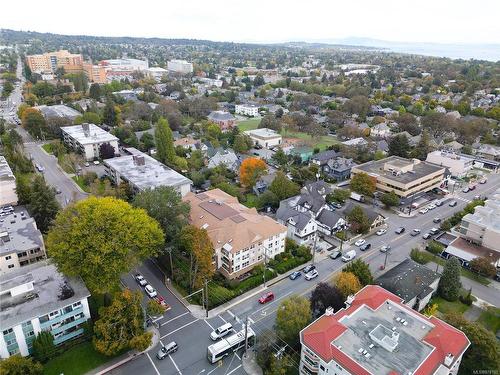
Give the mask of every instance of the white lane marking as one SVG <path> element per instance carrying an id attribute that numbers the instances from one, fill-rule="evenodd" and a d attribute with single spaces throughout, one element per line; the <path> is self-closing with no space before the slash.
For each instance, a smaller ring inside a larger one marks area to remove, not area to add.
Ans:
<path id="1" fill-rule="evenodd" d="M 216 366 L 215 368 L 209 371 L 206 375 L 209 375 L 215 371 L 219 369 L 219 366 Z"/>
<path id="2" fill-rule="evenodd" d="M 163 326 L 183 316 L 190 313 L 188 310 L 187 312 L 186 312 L 171 319 L 167 321 L 162 323 L 161 326 Z"/>
<path id="3" fill-rule="evenodd" d="M 164 316 L 161 316 L 161 317 L 154 319 L 153 318 L 153 322 L 156 322 L 164 318 Z"/>
<path id="4" fill-rule="evenodd" d="M 175 367 L 177 371 L 180 375 L 182 375 L 182 373 L 173 359 L 169 353 L 169 357 L 171 361 Z"/>
<path id="5" fill-rule="evenodd" d="M 146 354 L 154 369 L 157 374 L 157 375 L 161 375 L 161 374 L 151 358 L 149 354 L 150 353 L 146 353 Z"/>
<path id="6" fill-rule="evenodd" d="M 162 339 L 182 329 L 200 320 L 198 319 L 196 319 L 192 321 L 172 331 L 160 337 L 160 339 Z"/>
<path id="7" fill-rule="evenodd" d="M 228 373 L 227 375 L 231 375 L 232 373 L 236 371 L 243 366 L 242 365 L 241 363 L 240 365 Z"/>
<path id="8" fill-rule="evenodd" d="M 229 310 L 227 310 L 227 313 L 229 313 L 229 315 L 235 319 L 236 319 L 237 323 L 240 324 L 241 324 L 241 319 Z"/>
<path id="9" fill-rule="evenodd" d="M 237 358 L 241 361 L 241 358 L 236 352 L 234 353 Z"/>
<path id="10" fill-rule="evenodd" d="M 219 317 L 224 323 L 228 323 L 227 322 L 220 314 Z"/>
<path id="11" fill-rule="evenodd" d="M 214 330 L 214 327 L 206 320 L 204 320 L 205 323 L 213 330 Z"/>

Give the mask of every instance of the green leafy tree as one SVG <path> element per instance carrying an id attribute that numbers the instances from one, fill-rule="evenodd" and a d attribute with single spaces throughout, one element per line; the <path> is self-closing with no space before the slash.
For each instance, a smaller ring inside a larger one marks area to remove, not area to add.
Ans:
<path id="1" fill-rule="evenodd" d="M 416 158 L 424 161 L 427 157 L 428 153 L 432 152 L 431 151 L 429 131 L 425 130 L 421 133 L 420 139 L 415 148 L 411 153 L 412 158 Z"/>
<path id="2" fill-rule="evenodd" d="M 339 203 L 344 203 L 350 196 L 350 191 L 346 189 L 345 189 L 337 188 L 339 189 L 335 189 L 325 197 L 328 203 L 338 202 Z"/>
<path id="3" fill-rule="evenodd" d="M 99 101 L 102 95 L 102 93 L 101 86 L 97 83 L 92 83 L 90 86 L 89 90 L 89 94 L 90 98 L 95 99 L 93 100 Z"/>
<path id="4" fill-rule="evenodd" d="M 349 263 L 343 270 L 345 272 L 350 272 L 354 274 L 358 279 L 362 286 L 367 286 L 365 285 L 373 284 L 373 276 L 367 263 L 360 259 L 356 259 L 355 261 Z"/>
<path id="5" fill-rule="evenodd" d="M 120 121 L 120 117 L 116 107 L 114 101 L 108 98 L 107 102 L 106 100 L 105 106 L 103 110 L 103 121 L 106 125 L 111 126 L 115 126 L 119 125 Z"/>
<path id="6" fill-rule="evenodd" d="M 36 337 L 33 343 L 33 357 L 38 361 L 43 363 L 50 359 L 55 354 L 54 351 L 55 348 L 53 335 L 48 331 L 41 331 Z"/>
<path id="7" fill-rule="evenodd" d="M 153 219 L 142 209 L 134 208 L 124 201 L 110 197 L 99 198 L 90 197 L 67 207 L 57 215 L 53 226 L 49 232 L 46 243 L 48 251 L 60 270 L 64 273 L 71 276 L 81 276 L 91 292 L 106 293 L 118 284 L 120 275 L 129 271 L 142 260 L 148 257 L 157 255 L 159 250 L 164 243 L 164 236 L 158 222 Z"/>
<path id="8" fill-rule="evenodd" d="M 258 208 L 261 208 L 269 206 L 274 207 L 278 207 L 280 201 L 276 195 L 276 194 L 269 190 L 265 190 L 258 198 Z"/>
<path id="9" fill-rule="evenodd" d="M 426 248 L 431 253 L 436 255 L 441 253 L 444 249 L 444 246 L 437 242 L 433 240 L 429 242 Z"/>
<path id="10" fill-rule="evenodd" d="M 164 118 L 159 118 L 155 131 L 155 136 L 157 156 L 160 161 L 166 164 L 172 165 L 175 161 L 175 150 L 173 142 L 173 135 L 168 123 L 168 121 Z"/>
<path id="11" fill-rule="evenodd" d="M 388 146 L 389 150 L 389 155 L 393 155 L 398 156 L 405 158 L 408 157 L 408 154 L 410 150 L 410 146 L 408 140 L 408 139 L 405 134 L 399 134 L 394 137 L 392 137 L 390 141 Z"/>
<path id="12" fill-rule="evenodd" d="M 116 294 L 111 305 L 107 307 L 101 307 L 99 310 L 99 318 L 94 325 L 94 333 L 93 344 L 97 351 L 108 356 L 111 356 L 128 349 L 145 350 L 151 342 L 152 333 L 144 331 L 144 316 L 141 303 L 143 297 L 140 292 L 134 292 L 127 289 Z"/>
<path id="13" fill-rule="evenodd" d="M 50 226 L 55 218 L 60 206 L 55 197 L 55 191 L 47 185 L 42 175 L 36 175 L 31 184 L 29 196 L 29 201 L 28 208 L 32 216 L 35 220 L 39 229 L 44 233 L 48 231 Z"/>
<path id="14" fill-rule="evenodd" d="M 397 194 L 394 191 L 383 193 L 380 199 L 383 204 L 388 208 L 390 207 L 399 206 L 400 202 L 400 199 Z"/>
<path id="15" fill-rule="evenodd" d="M 376 189 L 376 180 L 365 173 L 359 173 L 354 175 L 351 179 L 350 187 L 352 191 L 368 196 L 372 196 Z"/>
<path id="16" fill-rule="evenodd" d="M 3 375 L 43 375 L 43 366 L 39 363 L 28 357 L 23 357 L 19 354 L 17 354 L 1 361 L 0 362 L 0 373 Z"/>
<path id="17" fill-rule="evenodd" d="M 151 316 L 157 316 L 161 315 L 165 312 L 165 308 L 157 301 L 153 299 L 151 299 L 148 301 L 147 308 L 147 314 Z"/>
<path id="18" fill-rule="evenodd" d="M 285 173 L 278 171 L 275 177 L 269 187 L 269 190 L 275 194 L 279 201 L 283 200 L 296 195 L 300 193 L 300 186 L 286 177 Z"/>
<path id="19" fill-rule="evenodd" d="M 357 205 L 347 214 L 347 218 L 350 225 L 350 230 L 354 233 L 364 233 L 368 232 L 370 225 L 369 220 L 367 215 L 359 205 Z"/>
<path id="20" fill-rule="evenodd" d="M 276 151 L 272 157 L 272 160 L 278 165 L 282 168 L 286 167 L 288 163 L 288 157 L 285 153 L 281 148 L 277 148 L 279 149 Z"/>
<path id="21" fill-rule="evenodd" d="M 487 257 L 479 257 L 475 258 L 471 261 L 469 263 L 470 268 L 475 272 L 476 272 L 486 277 L 492 277 L 496 275 L 496 268 Z"/>
<path id="22" fill-rule="evenodd" d="M 309 300 L 304 297 L 295 295 L 288 298 L 281 302 L 278 308 L 275 326 L 277 335 L 292 347 L 299 341 L 299 333 L 311 320 L 311 308 Z"/>
<path id="23" fill-rule="evenodd" d="M 23 128 L 27 131 L 34 137 L 41 138 L 48 133 L 47 123 L 41 112 L 36 109 L 32 108 L 28 108 L 23 111 L 21 118 Z"/>
<path id="24" fill-rule="evenodd" d="M 244 134 L 236 134 L 234 138 L 233 148 L 235 152 L 240 153 L 244 153 L 246 152 L 252 147 L 253 143 L 251 139 L 248 135 Z"/>
<path id="25" fill-rule="evenodd" d="M 460 279 L 461 266 L 459 261 L 456 257 L 448 259 L 445 265 L 439 282 L 437 291 L 440 296 L 445 299 L 449 301 L 455 301 L 458 299 L 462 285 Z"/>

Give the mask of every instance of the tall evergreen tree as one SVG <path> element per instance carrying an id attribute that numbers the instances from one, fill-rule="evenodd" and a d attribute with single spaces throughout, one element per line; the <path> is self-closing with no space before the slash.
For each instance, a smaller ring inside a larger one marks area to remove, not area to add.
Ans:
<path id="1" fill-rule="evenodd" d="M 388 146 L 389 146 L 389 154 L 406 158 L 410 149 L 410 144 L 409 146 L 408 138 L 403 134 L 399 134 L 391 139 Z"/>
<path id="2" fill-rule="evenodd" d="M 103 112 L 103 121 L 106 125 L 110 126 L 114 126 L 118 125 L 119 121 L 119 117 L 115 107 L 115 103 L 112 99 L 108 98 L 105 105 Z"/>
<path id="3" fill-rule="evenodd" d="M 97 83 L 92 83 L 89 90 L 89 96 L 93 99 L 98 100 L 96 101 L 100 100 L 102 94 L 100 85 Z"/>
<path id="4" fill-rule="evenodd" d="M 461 266 L 459 260 L 454 257 L 447 261 L 444 267 L 438 286 L 438 294 L 443 298 L 449 301 L 455 301 L 458 299 L 462 285 L 460 280 L 460 276 Z"/>
<path id="5" fill-rule="evenodd" d="M 411 155 L 413 157 L 421 160 L 425 160 L 427 156 L 427 154 L 431 151 L 430 142 L 430 136 L 428 131 L 427 130 L 423 130 L 421 134 L 420 139 L 415 148 L 412 152 Z"/>
<path id="6" fill-rule="evenodd" d="M 155 131 L 155 136 L 156 148 L 158 159 L 162 162 L 166 164 L 173 164 L 175 160 L 175 150 L 173 142 L 173 135 L 168 123 L 168 122 L 165 118 L 161 117 L 158 121 Z"/>
<path id="7" fill-rule="evenodd" d="M 47 185 L 43 176 L 37 175 L 32 182 L 29 198 L 29 203 L 28 207 L 31 214 L 35 220 L 40 231 L 46 234 L 60 207 L 60 206 L 55 197 L 55 193 L 53 189 Z"/>

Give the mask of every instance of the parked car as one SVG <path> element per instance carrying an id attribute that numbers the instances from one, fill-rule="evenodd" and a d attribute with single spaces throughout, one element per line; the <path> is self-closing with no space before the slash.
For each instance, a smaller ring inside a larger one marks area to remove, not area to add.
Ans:
<path id="1" fill-rule="evenodd" d="M 384 253 L 390 251 L 391 247 L 390 245 L 385 245 L 380 248 L 380 252 Z"/>
<path id="2" fill-rule="evenodd" d="M 479 183 L 482 184 L 486 184 L 487 180 L 487 178 L 481 178 L 483 179 L 479 180 Z"/>
<path id="3" fill-rule="evenodd" d="M 426 240 L 431 238 L 433 236 L 429 233 L 426 233 L 421 237 Z"/>
<path id="4" fill-rule="evenodd" d="M 216 341 L 225 336 L 233 331 L 233 327 L 231 323 L 226 323 L 216 329 L 210 333 L 210 336 L 211 340 Z"/>
<path id="5" fill-rule="evenodd" d="M 351 250 L 342 256 L 342 261 L 346 263 L 350 261 L 356 257 L 356 252 L 355 250 Z"/>
<path id="6" fill-rule="evenodd" d="M 101 163 L 97 160 L 93 162 L 94 165 L 98 165 Z"/>
<path id="7" fill-rule="evenodd" d="M 435 228 L 430 228 L 432 229 L 428 232 L 431 233 L 433 235 L 437 234 L 438 232 L 439 234 L 439 229 L 434 227 Z"/>
<path id="8" fill-rule="evenodd" d="M 427 208 L 424 208 L 418 211 L 420 212 L 418 213 L 425 214 L 429 211 L 428 210 Z"/>
<path id="9" fill-rule="evenodd" d="M 468 193 L 470 191 L 469 187 L 465 187 L 462 191 L 464 193 Z"/>
<path id="10" fill-rule="evenodd" d="M 306 273 L 307 273 L 315 269 L 316 268 L 313 264 L 309 264 L 311 265 L 306 265 L 308 266 L 304 267 L 303 272 Z"/>
<path id="11" fill-rule="evenodd" d="M 9 205 L 10 206 L 4 206 L 0 211 L 5 213 L 9 213 L 14 211 L 14 208 L 13 207 Z"/>
<path id="12" fill-rule="evenodd" d="M 436 217 L 436 218 L 433 219 L 433 222 L 436 223 L 440 223 L 441 222 L 441 218 Z"/>
<path id="13" fill-rule="evenodd" d="M 145 291 L 147 295 L 151 298 L 153 298 L 157 296 L 157 291 L 150 285 L 148 283 L 145 287 Z"/>
<path id="14" fill-rule="evenodd" d="M 361 246 L 366 243 L 366 240 L 364 239 L 360 239 L 355 242 L 355 246 L 359 246 L 357 247 Z"/>
<path id="15" fill-rule="evenodd" d="M 264 304 L 269 302 L 273 300 L 274 300 L 274 293 L 272 292 L 268 292 L 260 297 L 258 301 L 260 304 Z"/>
<path id="16" fill-rule="evenodd" d="M 154 298 L 162 307 L 167 308 L 169 307 L 165 300 L 161 295 L 158 295 Z"/>
<path id="17" fill-rule="evenodd" d="M 337 209 L 341 209 L 342 207 L 343 206 L 339 203 L 335 202 L 331 203 L 330 205 Z"/>
<path id="18" fill-rule="evenodd" d="M 39 164 L 36 164 L 36 169 L 40 172 L 42 173 L 45 169 L 44 167 Z"/>
<path id="19" fill-rule="evenodd" d="M 363 244 L 361 247 L 360 245 L 360 250 L 363 251 L 365 251 L 371 248 L 371 244 L 370 243 L 367 243 Z"/>
<path id="20" fill-rule="evenodd" d="M 290 279 L 293 280 L 294 280 L 301 276 L 301 272 L 300 271 L 296 271 L 292 273 L 289 276 Z"/>
<path id="21" fill-rule="evenodd" d="M 137 273 L 134 277 L 137 282 L 140 286 L 144 286 L 148 285 L 148 283 L 146 279 L 139 273 Z"/>
<path id="22" fill-rule="evenodd" d="M 438 200 L 433 203 L 438 207 L 441 207 L 442 206 L 444 202 L 442 200 Z"/>
<path id="23" fill-rule="evenodd" d="M 174 341 L 171 342 L 165 346 L 162 346 L 156 355 L 159 360 L 162 360 L 170 354 L 175 352 L 178 350 L 178 346 L 176 342 Z"/>
<path id="24" fill-rule="evenodd" d="M 311 280 L 315 278 L 319 275 L 316 269 L 313 270 L 309 272 L 310 273 L 305 274 L 305 279 L 307 280 Z"/>
<path id="25" fill-rule="evenodd" d="M 342 256 L 342 255 L 341 251 L 337 250 L 334 251 L 328 256 L 332 259 L 336 259 Z"/>
<path id="26" fill-rule="evenodd" d="M 457 201 L 451 201 L 449 204 L 450 207 L 455 207 L 457 205 Z"/>
<path id="27" fill-rule="evenodd" d="M 431 204 L 426 207 L 430 210 L 431 210 L 435 209 L 437 206 L 435 204 Z"/>
<path id="28" fill-rule="evenodd" d="M 413 229 L 411 233 L 409 234 L 412 236 L 416 236 L 421 233 L 421 230 L 419 229 Z"/>
<path id="29" fill-rule="evenodd" d="M 89 167 L 90 165 L 90 163 L 89 162 L 85 162 L 84 165 L 85 167 Z"/>
<path id="30" fill-rule="evenodd" d="M 472 191 L 476 189 L 476 185 L 472 184 L 474 185 L 469 185 L 469 191 Z"/>
<path id="31" fill-rule="evenodd" d="M 379 229 L 376 233 L 379 237 L 380 236 L 386 233 L 387 231 L 386 229 L 382 228 L 383 229 Z"/>
<path id="32" fill-rule="evenodd" d="M 398 227 L 395 231 L 396 234 L 401 234 L 405 232 L 405 228 L 403 227 Z"/>

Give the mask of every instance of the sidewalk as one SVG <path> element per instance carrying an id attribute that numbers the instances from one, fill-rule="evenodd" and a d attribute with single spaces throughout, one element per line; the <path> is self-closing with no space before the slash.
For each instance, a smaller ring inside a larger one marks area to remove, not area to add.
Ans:
<path id="1" fill-rule="evenodd" d="M 255 351 L 253 350 L 248 350 L 248 352 L 242 356 L 242 363 L 244 371 L 249 375 L 262 375 L 263 373 L 262 369 L 260 367 L 257 363 Z"/>

